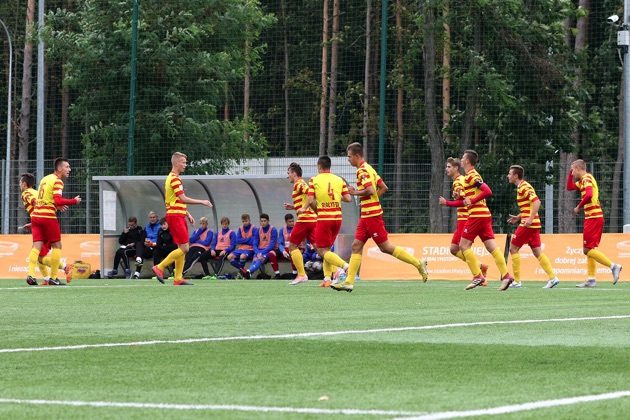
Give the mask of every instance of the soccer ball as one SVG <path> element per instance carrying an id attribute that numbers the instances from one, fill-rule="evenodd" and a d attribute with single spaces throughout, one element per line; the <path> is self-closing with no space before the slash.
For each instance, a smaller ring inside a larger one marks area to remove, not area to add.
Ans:
<path id="1" fill-rule="evenodd" d="M 319 261 L 316 261 L 312 262 L 312 270 L 315 271 L 321 271 L 322 269 L 322 263 Z"/>

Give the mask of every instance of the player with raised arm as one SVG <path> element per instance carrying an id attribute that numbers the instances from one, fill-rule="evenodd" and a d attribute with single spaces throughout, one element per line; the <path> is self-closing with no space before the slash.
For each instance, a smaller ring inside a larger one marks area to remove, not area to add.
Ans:
<path id="1" fill-rule="evenodd" d="M 489 253 L 492 255 L 501 275 L 501 283 L 499 290 L 506 291 L 514 279 L 507 270 L 507 265 L 503 253 L 499 248 L 496 243 L 492 226 L 492 215 L 484 200 L 491 196 L 492 192 L 475 168 L 478 162 L 478 154 L 473 150 L 466 150 L 460 160 L 465 172 L 464 181 L 464 199 L 460 202 L 468 209 L 468 217 L 459 246 L 473 275 L 472 281 L 465 289 L 469 290 L 479 286 L 486 280 L 481 272 L 480 265 L 471 247 L 476 237 L 480 237 Z"/>
<path id="2" fill-rule="evenodd" d="M 31 225 L 33 240 L 33 246 L 29 255 L 29 271 L 27 277 L 27 283 L 32 285 L 29 279 L 34 280 L 34 268 L 38 261 L 41 252 L 45 244 L 51 244 L 49 267 L 59 267 L 61 259 L 61 235 L 59 222 L 56 215 L 57 209 L 72 205 L 78 205 L 81 201 L 79 194 L 70 200 L 62 197 L 64 185 L 63 180 L 70 175 L 71 169 L 68 159 L 58 157 L 54 162 L 54 172 L 44 177 L 40 182 L 36 202 L 31 214 Z M 52 286 L 65 285 L 57 279 L 57 270 L 51 270 L 50 277 L 46 284 Z"/>
<path id="3" fill-rule="evenodd" d="M 510 287 L 521 287 L 521 278 L 520 271 L 521 260 L 519 252 L 520 248 L 525 244 L 529 245 L 534 255 L 538 260 L 540 265 L 548 276 L 548 280 L 544 288 L 554 288 L 559 282 L 552 267 L 549 259 L 542 250 L 540 235 L 541 223 L 538 213 L 541 203 L 533 187 L 524 178 L 524 168 L 518 165 L 512 165 L 509 170 L 507 177 L 509 183 L 514 184 L 517 188 L 517 194 L 516 198 L 520 211 L 520 215 L 510 215 L 508 222 L 512 224 L 520 223 L 516 231 L 512 236 L 510 248 L 510 252 L 515 281 Z"/>
<path id="4" fill-rule="evenodd" d="M 349 265 L 339 256 L 331 250 L 342 224 L 342 216 L 341 201 L 352 202 L 346 182 L 340 177 L 331 173 L 331 159 L 327 156 L 321 156 L 317 163 L 319 174 L 309 180 L 308 201 L 297 211 L 298 215 L 306 213 L 310 207 L 317 210 L 317 219 L 314 235 L 315 243 L 318 254 L 323 258 L 324 272 L 324 278 L 323 287 L 330 287 L 330 277 L 336 266 L 345 273 Z"/>
<path id="5" fill-rule="evenodd" d="M 371 237 L 382 252 L 391 255 L 399 260 L 414 266 L 418 271 L 423 281 L 428 280 L 425 261 L 420 261 L 410 254 L 403 248 L 392 244 L 388 239 L 388 235 L 382 215 L 383 211 L 380 202 L 380 198 L 388 189 L 387 185 L 373 168 L 364 160 L 362 143 L 354 142 L 347 147 L 347 155 L 349 163 L 356 168 L 357 187 L 348 186 L 349 195 L 359 196 L 360 202 L 360 218 L 355 232 L 355 236 L 352 246 L 352 252 L 346 279 L 342 282 L 335 284 L 331 284 L 331 288 L 338 291 L 352 291 L 361 263 L 363 247 Z"/>
<path id="6" fill-rule="evenodd" d="M 302 252 L 298 247 L 306 240 L 313 245 L 314 241 L 314 235 L 317 218 L 317 213 L 310 207 L 306 207 L 305 211 L 297 215 L 297 220 L 291 232 L 289 240 L 288 249 L 291 259 L 297 271 L 297 275 L 290 284 L 293 285 L 308 281 L 308 277 L 305 270 Z M 292 203 L 284 203 L 283 205 L 286 210 L 300 210 L 308 204 L 308 195 L 309 185 L 302 179 L 302 167 L 297 163 L 292 161 L 287 170 L 287 174 L 289 181 L 293 183 L 292 196 Z"/>
<path id="7" fill-rule="evenodd" d="M 447 176 L 453 180 L 452 185 L 452 200 L 447 200 L 443 197 L 439 196 L 439 203 L 443 206 L 454 207 L 457 209 L 456 228 L 451 240 L 450 249 L 451 254 L 460 259 L 466 263 L 466 260 L 459 245 L 468 217 L 468 212 L 462 201 L 464 197 L 464 183 L 465 177 L 460 172 L 461 163 L 459 158 L 448 157 L 445 171 Z M 480 266 L 481 274 L 485 279 L 487 274 L 488 266 L 482 263 Z M 487 281 L 484 280 L 480 285 L 487 286 Z"/>
<path id="8" fill-rule="evenodd" d="M 175 264 L 175 269 L 173 285 L 177 286 L 186 285 L 192 285 L 192 283 L 183 279 L 183 270 L 185 262 L 185 256 L 189 249 L 189 241 L 186 217 L 191 224 L 195 222 L 193 217 L 187 210 L 187 204 L 197 204 L 212 207 L 211 201 L 191 198 L 185 194 L 183 185 L 180 176 L 185 170 L 187 166 L 187 155 L 176 151 L 171 157 L 172 169 L 166 179 L 164 188 L 165 194 L 166 218 L 174 243 L 179 247 L 169 253 L 165 259 L 152 269 L 157 279 L 160 283 L 164 284 L 164 269 L 174 262 Z"/>
<path id="9" fill-rule="evenodd" d="M 597 249 L 601 240 L 604 224 L 604 215 L 599 200 L 599 190 L 598 185 L 593 175 L 586 170 L 586 164 L 584 160 L 580 159 L 572 162 L 567 178 L 566 185 L 567 190 L 572 191 L 579 191 L 582 199 L 574 209 L 575 215 L 579 214 L 581 209 L 584 208 L 583 247 L 583 251 L 587 258 L 587 280 L 575 287 L 586 288 L 596 286 L 596 264 L 597 262 L 611 269 L 614 285 L 618 282 L 620 273 L 622 269 L 622 265 L 613 263 L 604 253 Z"/>

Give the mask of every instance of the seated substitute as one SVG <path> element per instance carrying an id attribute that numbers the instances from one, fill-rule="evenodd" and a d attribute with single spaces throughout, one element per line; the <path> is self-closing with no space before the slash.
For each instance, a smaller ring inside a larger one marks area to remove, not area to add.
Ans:
<path id="1" fill-rule="evenodd" d="M 236 246 L 234 251 L 228 254 L 228 260 L 232 266 L 240 270 L 242 270 L 248 260 L 251 260 L 254 254 L 253 239 L 253 235 L 258 229 L 251 224 L 250 214 L 243 214 L 241 217 L 242 223 L 236 234 Z"/>
<path id="2" fill-rule="evenodd" d="M 277 258 L 277 229 L 269 224 L 269 216 L 264 213 L 260 215 L 260 225 L 253 234 L 253 242 L 254 254 L 253 261 L 248 270 L 241 269 L 241 272 L 245 278 L 250 279 L 252 273 L 259 269 L 267 261 L 271 262 L 276 278 L 280 276 Z"/>
<path id="3" fill-rule="evenodd" d="M 113 263 L 113 269 L 107 273 L 108 278 L 114 277 L 118 275 L 118 266 L 122 264 L 126 279 L 131 277 L 131 272 L 129 258 L 131 257 L 135 257 L 138 248 L 143 246 L 144 240 L 144 230 L 138 225 L 136 217 L 133 216 L 128 218 L 128 224 L 119 237 L 119 242 L 120 246 L 116 251 Z"/>
<path id="4" fill-rule="evenodd" d="M 148 215 L 149 221 L 144 229 L 144 244 L 136 250 L 136 270 L 133 275 L 134 280 L 140 278 L 140 273 L 141 273 L 144 260 L 153 257 L 154 250 L 157 244 L 157 238 L 160 228 L 159 217 L 154 211 L 150 211 Z"/>
<path id="5" fill-rule="evenodd" d="M 297 269 L 293 263 L 289 248 L 290 244 L 290 237 L 293 230 L 295 224 L 295 220 L 293 215 L 289 213 L 284 215 L 285 222 L 285 226 L 278 230 L 278 259 L 283 258 L 290 262 L 291 262 L 292 274 L 297 274 Z M 302 243 L 297 245 L 298 249 L 304 254 L 306 243 L 305 239 Z"/>
<path id="6" fill-rule="evenodd" d="M 165 259 L 168 254 L 177 248 L 174 242 L 171 234 L 168 227 L 168 224 L 165 217 L 160 219 L 160 229 L 158 233 L 156 245 L 154 249 L 153 258 L 153 264 L 157 265 Z M 169 267 L 172 273 L 174 271 L 173 264 L 172 263 Z"/>
<path id="7" fill-rule="evenodd" d="M 213 232 L 208 227 L 208 219 L 204 217 L 199 218 L 200 227 L 194 231 L 189 240 L 190 247 L 188 252 L 186 253 L 183 273 L 187 274 L 188 272 L 196 262 L 200 260 L 201 256 L 210 250 L 213 237 Z"/>
<path id="8" fill-rule="evenodd" d="M 236 233 L 230 229 L 230 219 L 227 217 L 222 217 L 220 221 L 221 227 L 213 236 L 212 242 L 210 247 L 210 251 L 202 254 L 199 261 L 202 267 L 204 274 L 204 278 L 210 277 L 210 273 L 208 267 L 208 261 L 210 261 L 215 275 L 219 275 L 221 272 L 227 256 L 235 249 L 236 243 Z"/>

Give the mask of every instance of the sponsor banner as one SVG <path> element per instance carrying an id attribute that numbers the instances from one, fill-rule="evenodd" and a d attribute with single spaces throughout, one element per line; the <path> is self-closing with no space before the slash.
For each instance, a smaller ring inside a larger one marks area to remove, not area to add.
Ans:
<path id="1" fill-rule="evenodd" d="M 389 238 L 392 243 L 405 249 L 417 258 L 427 259 L 430 279 L 441 280 L 466 280 L 472 277 L 466 263 L 451 254 L 450 247 L 451 234 L 390 234 Z M 582 251 L 582 234 L 541 234 L 543 252 L 548 256 L 559 280 L 576 281 L 586 279 L 586 257 Z M 420 276 L 415 268 L 383 252 L 371 241 L 364 246 L 360 276 L 361 280 L 417 280 Z M 630 234 L 603 234 L 599 249 L 607 255 L 612 261 L 626 266 L 621 273 L 621 280 L 630 281 Z M 520 251 L 521 257 L 521 280 L 547 280 L 547 276 L 526 244 Z M 478 238 L 473 245 L 473 251 L 481 263 L 489 265 L 488 280 L 498 280 L 500 276 L 493 259 Z M 597 263 L 597 279 L 604 281 L 611 280 L 611 270 Z M 506 241 L 507 234 L 497 234 L 495 240 L 503 252 Z M 512 274 L 511 261 L 508 257 L 508 268 Z"/>
<path id="2" fill-rule="evenodd" d="M 27 273 L 28 265 L 28 256 L 32 247 L 32 239 L 31 235 L 0 235 L 0 279 L 8 279 L 25 278 Z M 98 234 L 68 234 L 62 236 L 62 262 L 66 262 L 73 263 L 80 260 L 91 264 L 92 271 L 98 269 L 100 265 L 100 246 Z M 40 277 L 39 271 L 36 267 L 36 276 Z"/>

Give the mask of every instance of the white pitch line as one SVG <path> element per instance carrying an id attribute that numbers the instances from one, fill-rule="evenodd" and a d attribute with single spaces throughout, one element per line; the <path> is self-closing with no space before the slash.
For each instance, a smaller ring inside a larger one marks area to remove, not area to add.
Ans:
<path id="1" fill-rule="evenodd" d="M 80 407 L 115 408 L 151 409 L 168 410 L 220 411 L 234 411 L 268 413 L 285 413 L 308 414 L 335 415 L 363 415 L 386 416 L 415 416 L 422 415 L 425 413 L 404 411 L 384 410 L 337 409 L 286 407 L 262 406 L 234 405 L 179 404 L 159 403 L 123 402 L 97 401 L 48 400 L 39 399 L 35 400 L 22 399 L 0 398 L 0 404 L 33 405 L 50 405 Z"/>
<path id="2" fill-rule="evenodd" d="M 482 416 L 506 414 L 534 410 L 538 409 L 572 405 L 576 404 L 609 400 L 630 397 L 630 391 L 620 391 L 608 393 L 565 398 L 550 400 L 544 400 L 520 404 L 501 406 L 492 408 L 462 411 L 439 412 L 410 417 L 404 417 L 404 420 L 434 420 Z"/>
<path id="3" fill-rule="evenodd" d="M 214 337 L 208 337 L 167 340 L 153 340 L 130 342 L 121 342 L 42 347 L 18 348 L 6 348 L 0 349 L 0 353 L 13 353 L 70 350 L 81 350 L 85 349 L 142 346 L 169 344 L 184 344 L 214 342 L 245 341 L 303 338 L 383 333 L 431 330 L 464 327 L 500 325 L 545 323 L 556 322 L 566 322 L 621 319 L 629 319 L 630 315 L 614 315 L 608 316 L 540 319 L 520 320 L 488 321 L 442 324 L 420 326 L 398 327 L 368 329 L 295 333 Z"/>

